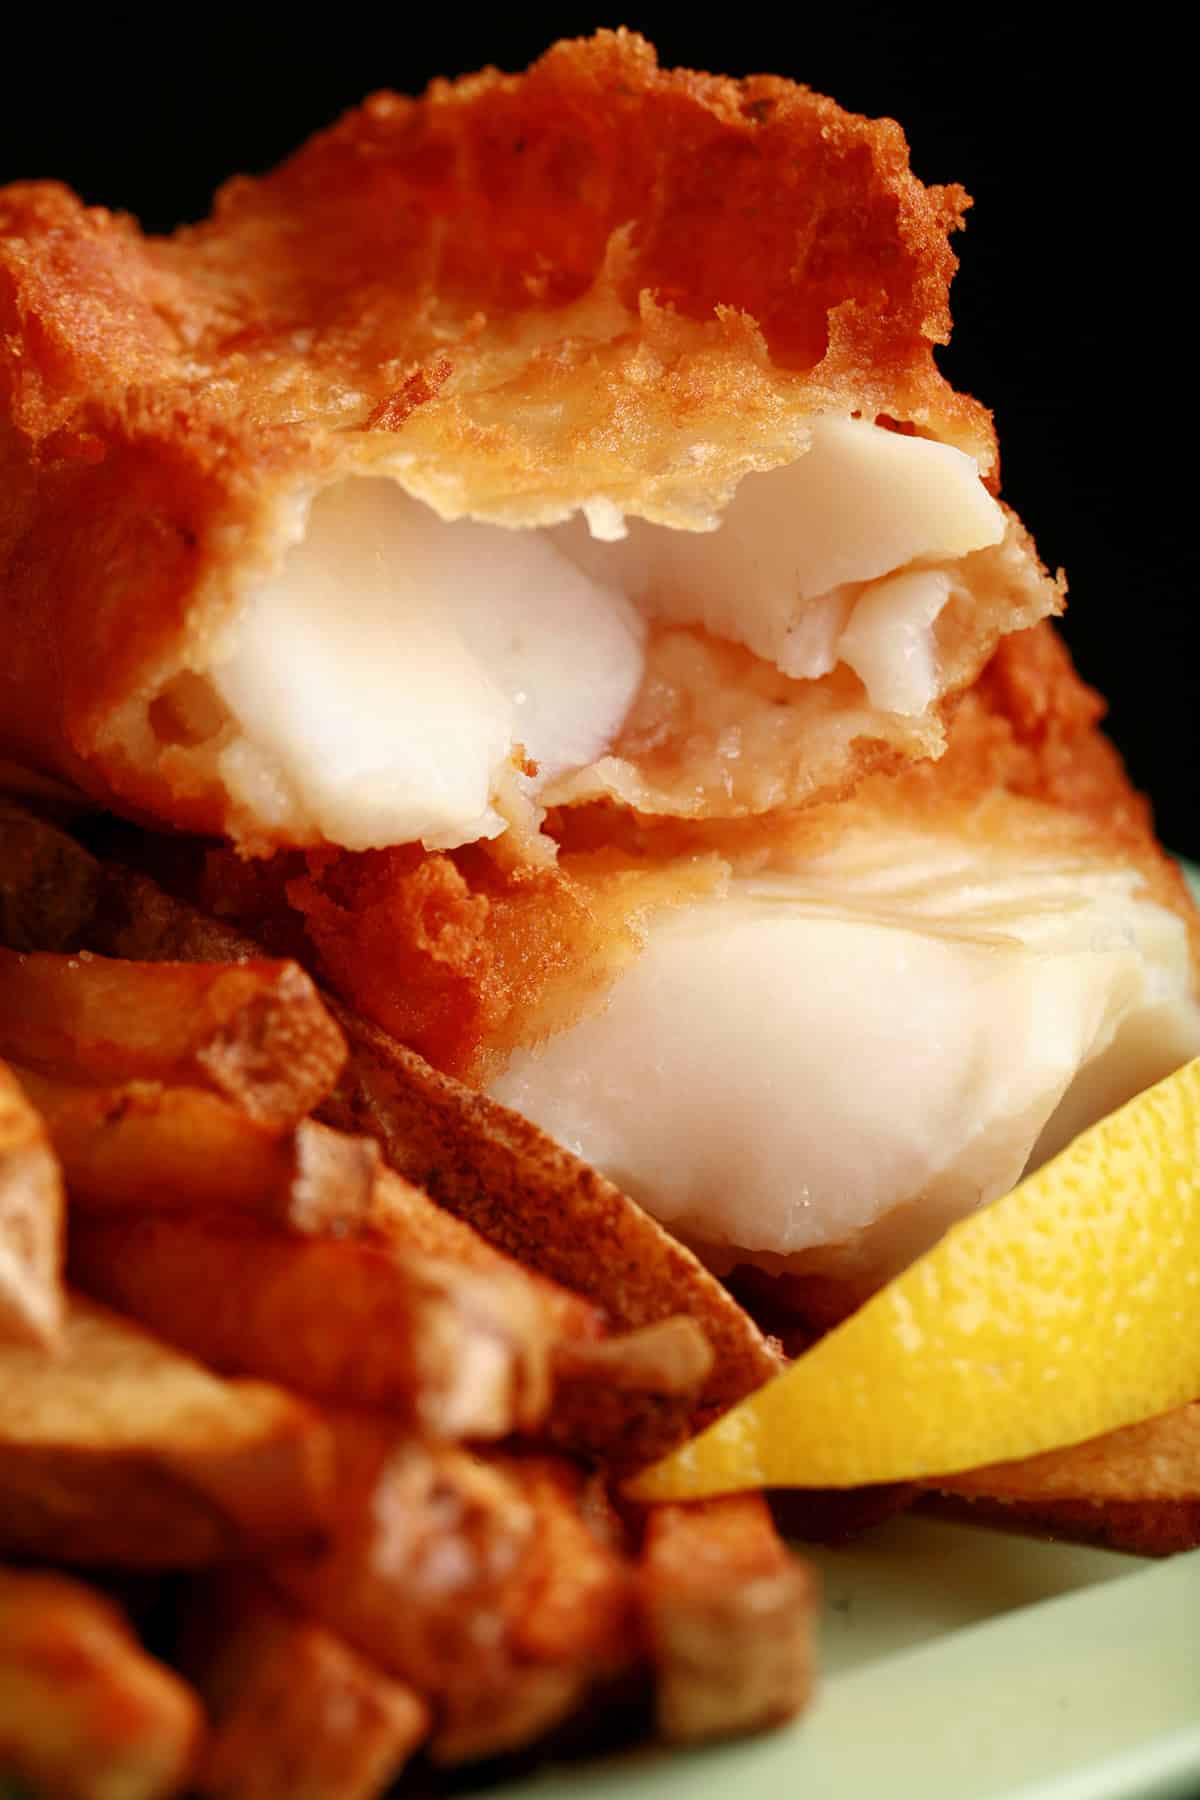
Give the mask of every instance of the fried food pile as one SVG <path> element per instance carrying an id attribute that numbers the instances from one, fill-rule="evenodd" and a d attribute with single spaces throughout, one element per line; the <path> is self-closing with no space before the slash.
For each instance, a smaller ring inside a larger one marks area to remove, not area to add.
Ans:
<path id="1" fill-rule="evenodd" d="M 0 1767 L 50 1795 L 370 1800 L 397 1777 L 656 1729 L 676 1743 L 746 1731 L 794 1716 L 811 1690 L 814 1584 L 757 1493 L 646 1508 L 624 1480 L 716 1420 L 947 1229 L 1200 1048 L 1197 914 L 1051 625 L 1066 593 L 1000 498 L 991 417 L 937 371 L 965 194 L 916 181 L 901 132 L 786 82 L 663 71 L 643 39 L 605 31 L 552 49 L 530 70 L 375 96 L 263 178 L 231 181 L 208 220 L 162 240 L 48 182 L 0 189 L 0 792 L 0 1039 L 0 1558 Z M 917 1489 L 802 1496 L 791 1523 L 817 1537 L 920 1503 L 1160 1553 L 1200 1538 L 1195 1407 L 1079 1448 Z"/>
<path id="2" fill-rule="evenodd" d="M 0 1554 L 15 1560 L 0 1579 L 0 1769 L 55 1795 L 228 1795 L 364 1797 L 382 1793 L 413 1755 L 442 1767 L 645 1728 L 685 1743 L 780 1722 L 811 1693 L 815 1589 L 810 1570 L 782 1544 L 761 1495 L 643 1508 L 621 1498 L 620 1477 L 677 1444 L 782 1367 L 782 1350 L 697 1260 L 618 1190 L 520 1118 L 456 1083 L 316 989 L 305 975 L 30 811 L 9 804 L 0 820 Z M 940 1505 L 1159 1554 L 1197 1540 L 1196 1407 L 1070 1451 L 948 1482 Z M 822 1537 L 857 1530 L 919 1495 L 796 1497 L 791 1525 Z"/>
<path id="3" fill-rule="evenodd" d="M 780 1721 L 803 1705 L 811 1683 L 813 1579 L 779 1539 L 760 1496 L 649 1511 L 622 1505 L 614 1481 L 774 1372 L 779 1354 L 710 1275 L 623 1196 L 547 1141 L 321 997 L 295 964 L 266 959 L 130 871 L 96 862 L 65 833 L 15 808 L 0 823 L 0 951 L 0 1552 L 22 1564 L 1 1577 L 0 1768 L 55 1794 L 167 1794 L 368 1796 L 381 1792 L 418 1749 L 439 1766 L 493 1757 L 539 1740 L 572 1719 L 655 1719 L 666 1738 L 685 1742 Z M 178 1573 L 165 1667 L 142 1650 L 118 1607 L 147 1571 Z M 398 1169 L 421 1170 L 442 1205 Z"/>

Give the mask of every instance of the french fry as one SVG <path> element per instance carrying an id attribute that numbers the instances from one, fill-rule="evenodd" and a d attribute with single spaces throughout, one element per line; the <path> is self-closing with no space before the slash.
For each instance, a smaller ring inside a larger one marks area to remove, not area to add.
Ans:
<path id="1" fill-rule="evenodd" d="M 938 1482 L 938 1490 L 957 1504 L 958 1515 L 1017 1529 L 1031 1529 L 1149 1555 L 1165 1555 L 1200 1545 L 1200 1401 L 1079 1444 L 1026 1459 L 975 1470 Z"/>
<path id="2" fill-rule="evenodd" d="M 633 1569 L 605 1529 L 596 1530 L 583 1476 L 572 1464 L 550 1456 L 498 1460 L 492 1467 L 506 1475 L 533 1510 L 536 1523 L 533 1550 L 518 1573 L 509 1605 L 510 1628 L 505 1653 L 491 1668 L 483 1660 L 465 1669 L 446 1696 L 430 1750 L 431 1760 L 451 1767 L 520 1749 L 580 1707 L 596 1684 L 607 1684 L 634 1666 L 642 1649 L 636 1619 Z"/>
<path id="3" fill-rule="evenodd" d="M 673 1316 L 646 1327 L 589 1342 L 562 1344 L 556 1361 L 560 1383 L 589 1386 L 602 1383 L 615 1393 L 657 1394 L 665 1397 L 693 1393 L 709 1376 L 714 1358 L 709 1342 L 695 1321 L 685 1316 Z"/>
<path id="4" fill-rule="evenodd" d="M 204 1730 L 200 1705 L 182 1680 L 144 1653 L 115 1604 L 83 1584 L 57 1574 L 0 1569 L 0 1779 L 9 1774 L 53 1800 L 165 1800 L 186 1788 Z"/>
<path id="5" fill-rule="evenodd" d="M 548 1325 L 536 1291 L 507 1269 L 481 1274 L 461 1264 L 401 1251 L 383 1241 L 360 1238 L 301 1238 L 226 1221 L 122 1215 L 76 1219 L 71 1240 L 72 1276 L 84 1290 L 131 1315 L 172 1343 L 222 1371 L 272 1378 L 322 1400 L 394 1411 L 413 1429 L 436 1438 L 496 1438 L 536 1428 L 549 1404 Z"/>
<path id="6" fill-rule="evenodd" d="M 264 1383 L 224 1381 L 101 1306 L 72 1296 L 59 1354 L 52 1358 L 25 1346 L 0 1346 L 0 1551 L 75 1564 L 101 1562 L 134 1567 L 189 1567 L 213 1562 L 268 1545 L 310 1540 L 326 1517 L 331 1472 L 329 1434 L 318 1416 L 298 1399 Z"/>
<path id="7" fill-rule="evenodd" d="M 69 834 L 9 800 L 0 797 L 0 942 L 17 950 L 62 951 L 80 946 L 98 908 L 103 879 L 101 867 Z"/>
<path id="8" fill-rule="evenodd" d="M 35 896 L 20 886 L 23 872 L 75 858 L 81 870 L 76 884 L 88 897 L 73 912 L 73 942 L 84 942 L 108 956 L 147 961 L 250 963 L 262 956 L 255 942 L 162 891 L 149 877 L 115 862 L 101 865 L 65 833 L 28 813 L 9 808 L 10 834 L 5 839 L 5 812 L 0 808 L 0 876 L 6 875 L 14 901 L 30 924 L 21 941 L 25 948 L 44 948 L 34 928 L 40 916 Z M 369 1210 L 380 1231 L 406 1247 L 464 1262 L 483 1271 L 516 1268 L 538 1286 L 563 1338 L 596 1336 L 599 1314 L 591 1304 L 492 1248 L 476 1231 L 394 1174 L 385 1174 L 374 1190 Z M 245 1160 L 245 1186 L 262 1188 L 271 1178 L 253 1158 L 262 1145 L 210 1109 L 214 1138 L 224 1129 L 228 1140 L 220 1147 L 214 1142 L 201 1151 L 224 1168 L 227 1188 L 241 1185 L 242 1156 Z M 332 1157 L 336 1143 L 361 1142 L 377 1162 L 373 1136 L 354 1139 L 310 1123 L 309 1150 L 319 1144 Z M 185 1187 L 200 1177 L 186 1169 L 181 1172 Z M 95 1116 L 79 1101 L 84 1123 Z M 138 1204 L 155 1204 L 148 1194 Z"/>
<path id="9" fill-rule="evenodd" d="M 436 1696 L 446 1691 L 484 1638 L 495 1637 L 505 1624 L 505 1600 L 513 1572 L 530 1550 L 534 1527 L 532 1511 L 512 1486 L 478 1459 L 453 1447 L 422 1444 L 380 1418 L 342 1414 L 329 1417 L 335 1443 L 335 1509 L 326 1541 L 303 1552 L 271 1559 L 266 1573 L 283 1592 L 394 1675 Z"/>
<path id="10" fill-rule="evenodd" d="M 528 1268 L 496 1248 L 469 1225 L 434 1202 L 424 1191 L 386 1167 L 380 1169 L 372 1197 L 369 1225 L 385 1240 L 405 1250 L 456 1262 L 483 1275 L 519 1276 L 539 1297 L 557 1339 L 566 1342 L 588 1342 L 599 1338 L 604 1325 L 600 1310 L 585 1299 Z M 360 1140 L 376 1146 L 373 1137 Z"/>
<path id="11" fill-rule="evenodd" d="M 50 1350 L 58 1341 L 62 1328 L 63 1296 L 61 1281 L 63 1226 L 63 1195 L 59 1170 L 42 1124 L 10 1071 L 0 1062 L 0 1344 L 11 1341 Z"/>
<path id="12" fill-rule="evenodd" d="M 674 1316 L 642 1328 L 590 1341 L 562 1341 L 556 1350 L 554 1402 L 544 1430 L 553 1443 L 574 1452 L 602 1458 L 614 1469 L 633 1468 L 645 1460 L 646 1448 L 665 1432 L 676 1430 L 680 1416 L 695 1408 L 713 1369 L 714 1352 L 700 1325 L 689 1317 Z"/>
<path id="13" fill-rule="evenodd" d="M 112 1086 L 135 1079 L 211 1089 L 236 1103 L 247 1116 L 266 1128 L 283 1130 L 304 1118 L 331 1089 L 345 1060 L 345 1044 L 306 974 L 294 963 L 261 960 L 245 964 L 149 963 L 110 959 L 86 952 L 65 956 L 0 950 L 0 1056 L 63 1078 Z"/>
<path id="14" fill-rule="evenodd" d="M 747 1494 L 686 1505 L 667 1505 L 650 1509 L 638 1575 L 641 1607 L 656 1669 L 656 1713 L 660 1734 L 673 1742 L 692 1742 L 755 1729 L 786 1720 L 802 1708 L 812 1690 L 816 1588 L 812 1571 L 788 1551 L 775 1531 L 763 1497 Z"/>
<path id="15" fill-rule="evenodd" d="M 512 1749 L 533 1741 L 571 1712 L 596 1674 L 612 1661 L 614 1628 L 628 1604 L 628 1569 L 611 1548 L 588 1536 L 577 1501 L 553 1498 L 539 1472 L 523 1476 L 510 1464 L 469 1456 L 457 1449 L 405 1440 L 374 1419 L 342 1417 L 333 1424 L 338 1444 L 338 1513 L 326 1547 L 270 1561 L 267 1574 L 296 1603 L 399 1679 L 410 1682 L 433 1700 L 440 1723 L 430 1751 L 439 1761 L 456 1762 Z"/>
<path id="16" fill-rule="evenodd" d="M 963 1473 L 937 1483 L 943 1491 L 1025 1502 L 1084 1499 L 1125 1501 L 1140 1500 L 1191 1500 L 1200 1498 L 1200 1401 L 1070 1447 Z"/>
<path id="17" fill-rule="evenodd" d="M 389 1786 L 429 1731 L 430 1709 L 412 1689 L 392 1679 L 320 1625 L 300 1615 L 245 1569 L 236 1569 L 205 1580 L 187 1607 L 180 1637 L 180 1664 L 198 1687 L 212 1720 L 212 1732 L 194 1790 L 206 1800 L 372 1800 Z"/>
<path id="18" fill-rule="evenodd" d="M 336 1451 L 326 1536 L 272 1552 L 263 1573 L 287 1605 L 260 1628 L 264 1597 L 245 1597 L 246 1618 L 208 1665 L 226 1694 L 247 1690 L 221 1726 L 204 1789 L 214 1795 L 303 1790 L 263 1726 L 267 1711 L 352 1666 L 422 1693 L 435 1708 L 429 1757 L 451 1765 L 522 1749 L 616 1684 L 646 1679 L 646 1642 L 656 1646 L 659 1715 L 676 1738 L 718 1735 L 793 1714 L 808 1688 L 811 1600 L 808 1579 L 781 1547 L 760 1500 L 740 1499 L 651 1516 L 641 1564 L 631 1559 L 618 1518 L 577 1466 L 554 1454 L 466 1454 L 436 1436 L 539 1431 L 625 1468 L 665 1449 L 775 1370 L 775 1351 L 706 1270 L 619 1191 L 521 1119 L 454 1082 L 333 1002 L 350 1054 L 321 1118 L 379 1143 L 392 1168 L 371 1168 L 343 1208 L 308 1208 L 316 1238 L 288 1237 L 278 1226 L 305 1224 L 280 1155 L 294 1139 L 264 1131 L 198 1086 L 181 1049 L 154 1072 L 184 1086 L 132 1081 L 86 1097 L 77 1076 L 111 1069 L 107 1057 L 63 1067 L 48 1050 L 32 1084 L 80 1197 L 72 1253 L 79 1280 L 218 1367 L 283 1378 L 334 1406 L 326 1421 Z M 250 977 L 262 962 L 256 945 L 163 893 L 145 876 L 112 864 L 99 871 L 79 942 L 142 963 L 221 961 Z M 308 1124 L 332 1159 L 357 1140 Z M 289 1711 L 286 1749 L 318 1699 Z M 372 1792 L 367 1752 L 344 1777 Z M 250 1674 L 239 1645 L 271 1644 Z M 547 1354 L 551 1359 L 555 1401 L 547 1418 Z M 296 1677 L 278 1685 L 292 1655 Z"/>
<path id="19" fill-rule="evenodd" d="M 21 1068 L 18 1077 L 45 1124 L 75 1205 L 82 1210 L 204 1211 L 242 1212 L 288 1224 L 299 1230 L 351 1229 L 370 1217 L 380 1154 L 373 1142 L 340 1135 L 308 1118 L 286 1133 L 267 1130 L 231 1102 L 203 1089 L 134 1081 L 104 1089 Z"/>
<path id="20" fill-rule="evenodd" d="M 920 1510 L 945 1519 L 1036 1538 L 1077 1543 L 1128 1554 L 1154 1558 L 1167 1557 L 1200 1547 L 1200 1501 L 1141 1501 L 1089 1500 L 1022 1502 L 978 1496 L 931 1494 L 921 1504 Z"/>
<path id="21" fill-rule="evenodd" d="M 446 1076 L 332 999 L 329 1006 L 350 1045 L 346 1071 L 319 1115 L 332 1124 L 377 1137 L 389 1164 L 495 1246 L 559 1284 L 595 1302 L 615 1329 L 631 1331 L 676 1315 L 688 1315 L 699 1325 L 713 1352 L 712 1370 L 703 1388 L 651 1409 L 635 1408 L 618 1433 L 623 1455 L 631 1465 L 658 1456 L 779 1370 L 779 1361 L 751 1319 L 694 1256 L 615 1186 L 521 1117 Z"/>

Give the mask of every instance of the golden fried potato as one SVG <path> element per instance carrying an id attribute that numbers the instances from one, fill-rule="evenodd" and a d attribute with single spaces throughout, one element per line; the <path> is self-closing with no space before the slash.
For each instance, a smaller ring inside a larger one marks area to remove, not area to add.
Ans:
<path id="1" fill-rule="evenodd" d="M 83 927 L 94 915 L 99 903 L 102 875 L 100 865 L 68 833 L 0 794 L 0 942 L 16 950 L 62 951 L 79 946 Z"/>
<path id="2" fill-rule="evenodd" d="M 130 1081 L 114 1087 L 89 1086 L 22 1068 L 21 1081 L 43 1119 L 76 1206 L 83 1211 L 240 1212 L 288 1224 L 299 1230 L 350 1229 L 371 1214 L 379 1156 L 374 1143 L 337 1134 L 307 1118 L 289 1131 L 268 1130 L 233 1103 L 201 1088 L 167 1087 L 155 1081 Z"/>
<path id="3" fill-rule="evenodd" d="M 595 1510 L 583 1474 L 571 1464 L 549 1455 L 493 1459 L 492 1471 L 505 1475 L 532 1511 L 535 1523 L 532 1553 L 522 1563 L 508 1597 L 508 1639 L 492 1667 L 482 1659 L 462 1670 L 446 1695 L 429 1753 L 434 1762 L 454 1766 L 521 1748 L 586 1701 L 592 1689 L 630 1670 L 642 1654 L 635 1613 L 633 1573 L 608 1516 Z"/>
<path id="4" fill-rule="evenodd" d="M 83 950 L 72 957 L 0 951 L 0 1056 L 62 1078 L 113 1086 L 133 1079 L 209 1088 L 237 1104 L 252 1120 L 270 1130 L 295 1126 L 329 1093 L 345 1061 L 345 1045 L 306 974 L 293 963 L 260 961 L 246 964 L 142 963 L 104 958 Z"/>
<path id="5" fill-rule="evenodd" d="M 62 1323 L 63 1192 L 59 1168 L 41 1122 L 10 1070 L 0 1061 L 0 1342 L 28 1343 L 48 1350 L 58 1342 Z"/>
<path id="6" fill-rule="evenodd" d="M 240 1568 L 206 1579 L 191 1598 L 182 1619 L 180 1660 L 206 1702 L 213 1729 L 194 1789 L 205 1800 L 372 1800 L 389 1788 L 430 1728 L 429 1707 L 411 1688 L 388 1677 L 332 1633 L 288 1606 L 250 1571 Z"/>
<path id="7" fill-rule="evenodd" d="M 101 1306 L 73 1296 L 65 1321 L 62 1349 L 54 1358 L 28 1347 L 0 1346 L 0 1551 L 70 1563 L 102 1562 L 135 1567 L 164 1568 L 203 1565 L 268 1545 L 308 1540 L 319 1530 L 327 1512 L 330 1475 L 330 1438 L 319 1417 L 299 1400 L 265 1383 L 224 1381 Z"/>
<path id="8" fill-rule="evenodd" d="M 702 1389 L 648 1411 L 643 1406 L 617 1428 L 623 1461 L 646 1461 L 665 1451 L 778 1370 L 777 1356 L 747 1314 L 695 1257 L 619 1189 L 523 1118 L 442 1074 L 383 1032 L 333 1001 L 329 1003 L 350 1045 L 347 1069 L 321 1115 L 336 1126 L 375 1134 L 390 1165 L 512 1257 L 599 1305 L 614 1328 L 627 1332 L 681 1314 L 697 1321 L 714 1355 L 711 1374 Z"/>
<path id="9" fill-rule="evenodd" d="M 622 1624 L 628 1613 L 630 1570 L 612 1547 L 589 1533 L 580 1508 L 583 1479 L 566 1463 L 523 1469 L 510 1459 L 486 1460 L 451 1447 L 408 1441 L 375 1419 L 341 1417 L 333 1422 L 338 1445 L 337 1514 L 327 1548 L 271 1560 L 269 1578 L 303 1608 L 394 1675 L 432 1697 L 440 1723 L 431 1752 L 442 1761 L 458 1762 L 530 1744 L 575 1709 L 590 1685 L 633 1645 Z"/>
<path id="10" fill-rule="evenodd" d="M 1014 1529 L 1029 1529 L 1149 1555 L 1167 1555 L 1200 1545 L 1200 1401 L 1087 1441 L 1020 1461 L 970 1471 L 938 1483 L 939 1492 L 966 1506 L 965 1516 Z"/>
<path id="11" fill-rule="evenodd" d="M 72 1229 L 72 1275 L 82 1288 L 132 1316 L 177 1346 L 221 1371 L 271 1378 L 322 1400 L 394 1411 L 415 1431 L 437 1438 L 496 1438 L 538 1427 L 549 1405 L 549 1327 L 537 1292 L 514 1270 L 475 1271 L 459 1263 L 405 1251 L 376 1238 L 301 1238 L 216 1220 L 121 1215 L 78 1219 Z"/>
<path id="12" fill-rule="evenodd" d="M 638 1578 L 640 1601 L 656 1669 L 656 1714 L 660 1734 L 672 1741 L 697 1741 L 767 1726 L 788 1719 L 805 1705 L 811 1691 L 814 1669 L 816 1592 L 813 1572 L 782 1545 L 762 1496 L 749 1494 L 691 1504 L 658 1506 L 649 1512 Z"/>
<path id="13" fill-rule="evenodd" d="M 181 1679 L 143 1652 L 116 1605 L 76 1580 L 43 1571 L 0 1569 L 0 1782 L 12 1775 L 46 1800 L 165 1800 L 189 1787 L 203 1732 L 203 1717 L 197 1699 Z"/>

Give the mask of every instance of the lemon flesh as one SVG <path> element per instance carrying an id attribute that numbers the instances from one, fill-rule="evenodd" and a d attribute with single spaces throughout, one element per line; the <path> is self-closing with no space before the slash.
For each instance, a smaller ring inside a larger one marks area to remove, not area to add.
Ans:
<path id="1" fill-rule="evenodd" d="M 640 1499 L 685 1499 L 763 1486 L 847 1487 L 947 1474 L 1073 1444 L 1200 1397 L 1200 1057 L 1103 1119 L 1005 1197 L 964 1221 L 776 1379 L 630 1485 Z"/>

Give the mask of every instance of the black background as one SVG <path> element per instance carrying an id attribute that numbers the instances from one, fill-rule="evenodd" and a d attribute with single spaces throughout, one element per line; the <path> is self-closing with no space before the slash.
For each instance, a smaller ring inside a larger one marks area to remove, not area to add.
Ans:
<path id="1" fill-rule="evenodd" d="M 915 170 L 926 181 L 961 181 L 975 197 L 954 292 L 955 340 L 941 358 L 949 376 L 996 411 L 1007 497 L 1025 516 L 1049 565 L 1065 564 L 1072 588 L 1067 633 L 1083 672 L 1110 697 L 1110 726 L 1139 784 L 1153 794 L 1164 839 L 1200 858 L 1200 661 L 1191 650 L 1198 504 L 1190 445 L 1197 383 L 1194 124 L 1200 103 L 1188 84 L 1193 58 L 1165 8 L 1123 8 L 1116 17 L 1075 7 L 1009 8 L 995 17 L 964 6 L 883 7 L 846 0 L 823 8 L 697 10 L 631 6 L 607 13 L 569 7 L 494 10 L 472 22 L 460 9 L 281 8 L 117 9 L 78 22 L 58 8 L 1 27 L 0 180 L 57 175 L 93 201 L 130 209 L 156 230 L 205 213 L 212 188 L 229 172 L 262 170 L 373 87 L 418 91 L 434 73 L 455 74 L 488 62 L 521 68 L 553 38 L 624 22 L 654 38 L 664 61 L 738 74 L 767 70 L 803 81 L 859 112 L 897 116 L 907 131 Z"/>

